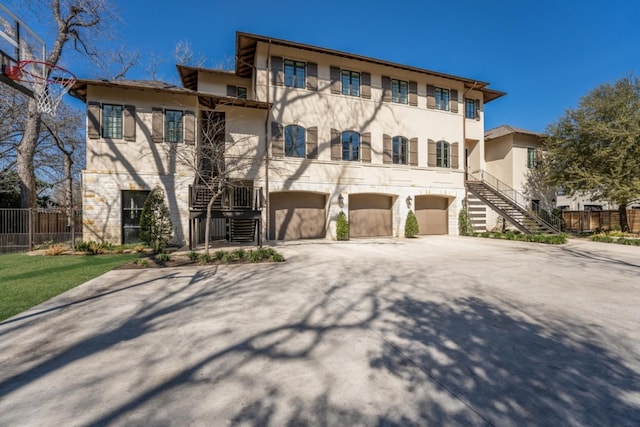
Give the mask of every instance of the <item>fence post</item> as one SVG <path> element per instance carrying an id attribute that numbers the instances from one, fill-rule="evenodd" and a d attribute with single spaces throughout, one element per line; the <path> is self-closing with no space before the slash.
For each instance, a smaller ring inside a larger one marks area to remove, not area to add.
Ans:
<path id="1" fill-rule="evenodd" d="M 34 212 L 33 208 L 29 208 L 28 211 L 28 216 L 29 238 L 29 249 L 31 252 L 34 248 L 34 220 L 33 215 L 34 217 Z"/>

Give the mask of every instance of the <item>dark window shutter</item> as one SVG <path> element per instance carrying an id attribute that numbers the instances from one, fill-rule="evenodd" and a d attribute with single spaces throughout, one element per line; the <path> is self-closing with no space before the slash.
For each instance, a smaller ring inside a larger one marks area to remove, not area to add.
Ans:
<path id="1" fill-rule="evenodd" d="M 227 96 L 232 97 L 236 97 L 237 95 L 237 87 L 233 85 L 227 85 Z"/>
<path id="2" fill-rule="evenodd" d="M 410 166 L 418 166 L 418 138 L 411 138 L 409 142 L 409 162 Z"/>
<path id="3" fill-rule="evenodd" d="M 435 109 L 436 104 L 435 99 L 435 87 L 432 85 L 427 85 L 427 107 L 431 109 Z"/>
<path id="4" fill-rule="evenodd" d="M 159 143 L 163 141 L 163 108 L 152 108 L 152 138 L 153 142 Z"/>
<path id="5" fill-rule="evenodd" d="M 271 83 L 277 86 L 282 86 L 284 83 L 284 75 L 283 62 L 283 58 L 281 57 L 271 56 Z"/>
<path id="6" fill-rule="evenodd" d="M 476 120 L 480 120 L 480 100 L 475 100 L 475 118 Z"/>
<path id="7" fill-rule="evenodd" d="M 93 102 L 89 102 L 87 106 L 87 134 L 90 139 L 96 139 L 100 138 L 100 128 L 101 130 L 100 122 L 100 118 L 101 108 L 99 103 Z"/>
<path id="8" fill-rule="evenodd" d="M 342 160 L 342 148 L 341 137 L 340 139 L 341 133 L 336 129 L 331 129 L 331 160 Z"/>
<path id="9" fill-rule="evenodd" d="M 457 143 L 452 143 L 451 146 L 450 150 L 451 156 L 451 168 L 454 169 L 458 169 L 459 167 L 459 157 L 458 148 L 459 144 Z"/>
<path id="10" fill-rule="evenodd" d="M 371 74 L 366 72 L 362 72 L 361 75 L 361 96 L 362 98 L 371 99 Z"/>
<path id="11" fill-rule="evenodd" d="M 308 62 L 307 65 L 307 73 L 306 86 L 307 90 L 318 91 L 318 78 L 317 64 Z"/>
<path id="12" fill-rule="evenodd" d="M 330 89 L 332 94 L 341 94 L 341 81 L 340 68 L 332 66 L 330 68 Z"/>
<path id="13" fill-rule="evenodd" d="M 318 127 L 308 127 L 307 130 L 307 159 L 318 159 Z"/>
<path id="14" fill-rule="evenodd" d="M 430 139 L 428 141 L 428 166 L 431 167 L 435 167 L 436 165 L 436 143 L 434 140 Z"/>
<path id="15" fill-rule="evenodd" d="M 284 151 L 284 146 L 283 127 L 280 123 L 272 122 L 272 133 L 271 137 L 272 141 L 272 157 L 283 157 Z"/>
<path id="16" fill-rule="evenodd" d="M 362 162 L 367 163 L 371 163 L 371 132 L 361 134 L 361 156 Z"/>
<path id="17" fill-rule="evenodd" d="M 123 111 L 124 118 L 123 123 L 124 127 L 123 132 L 125 141 L 136 141 L 136 129 L 135 110 L 135 106 L 131 105 L 125 105 Z"/>
<path id="18" fill-rule="evenodd" d="M 185 111 L 184 116 L 184 140 L 186 144 L 193 145 L 195 144 L 195 113 L 192 111 Z"/>
<path id="19" fill-rule="evenodd" d="M 409 81 L 409 105 L 413 106 L 417 106 L 418 104 L 417 89 L 417 82 L 413 81 Z"/>
<path id="20" fill-rule="evenodd" d="M 454 113 L 458 113 L 458 91 L 454 89 L 453 88 L 450 92 L 450 111 Z"/>
<path id="21" fill-rule="evenodd" d="M 392 98 L 391 85 L 391 81 L 390 77 L 386 76 L 382 76 L 382 100 L 388 102 L 390 102 Z"/>
<path id="22" fill-rule="evenodd" d="M 386 164 L 391 164 L 392 162 L 392 137 L 388 135 L 384 134 L 386 135 L 383 135 L 383 163 Z"/>

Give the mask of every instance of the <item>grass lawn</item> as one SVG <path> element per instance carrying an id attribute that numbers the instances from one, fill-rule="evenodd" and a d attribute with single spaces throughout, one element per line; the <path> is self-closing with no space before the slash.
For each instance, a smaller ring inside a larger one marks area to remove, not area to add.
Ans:
<path id="1" fill-rule="evenodd" d="M 81 284 L 114 268 L 138 258 L 139 254 L 127 254 L 88 256 L 30 256 L 23 253 L 0 255 L 0 322 L 12 316 Z"/>

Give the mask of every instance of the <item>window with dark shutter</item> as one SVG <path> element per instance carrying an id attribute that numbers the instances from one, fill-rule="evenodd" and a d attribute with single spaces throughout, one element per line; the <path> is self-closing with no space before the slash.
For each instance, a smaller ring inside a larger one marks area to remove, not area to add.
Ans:
<path id="1" fill-rule="evenodd" d="M 96 139 L 100 138 L 100 104 L 95 102 L 89 102 L 87 106 L 87 134 L 89 139 Z"/>
<path id="2" fill-rule="evenodd" d="M 367 99 L 371 99 L 371 74 L 369 73 L 364 72 L 362 73 L 361 74 L 361 97 Z"/>
<path id="3" fill-rule="evenodd" d="M 317 67 L 317 63 L 307 63 L 307 79 L 306 86 L 307 90 L 318 91 Z"/>
<path id="4" fill-rule="evenodd" d="M 382 100 L 386 102 L 391 102 L 392 98 L 391 85 L 391 78 L 386 76 L 382 76 Z"/>
<path id="5" fill-rule="evenodd" d="M 451 168 L 454 169 L 458 169 L 459 167 L 459 155 L 458 150 L 459 144 L 457 143 L 452 143 L 451 146 Z"/>
<path id="6" fill-rule="evenodd" d="M 409 164 L 412 166 L 418 166 L 418 138 L 411 138 L 409 142 Z"/>
<path id="7" fill-rule="evenodd" d="M 227 85 L 227 96 L 232 97 L 236 97 L 237 95 L 237 87 L 233 85 Z"/>
<path id="8" fill-rule="evenodd" d="M 341 92 L 340 83 L 340 68 L 332 66 L 330 68 L 330 89 L 332 94 L 340 94 Z"/>
<path id="9" fill-rule="evenodd" d="M 271 134 L 272 146 L 272 157 L 283 157 L 284 151 L 284 146 L 283 127 L 280 123 L 272 122 L 271 125 L 271 130 L 272 136 Z"/>
<path id="10" fill-rule="evenodd" d="M 192 111 L 184 111 L 184 140 L 186 144 L 193 145 L 195 144 L 195 113 Z"/>
<path id="11" fill-rule="evenodd" d="M 417 89 L 417 82 L 413 81 L 409 81 L 409 105 L 413 106 L 417 106 L 418 104 Z"/>
<path id="12" fill-rule="evenodd" d="M 152 138 L 153 142 L 157 143 L 161 143 L 163 140 L 163 108 L 152 108 Z"/>
<path id="13" fill-rule="evenodd" d="M 308 127 L 307 130 L 307 159 L 318 159 L 318 127 Z"/>
<path id="14" fill-rule="evenodd" d="M 361 136 L 361 152 L 362 162 L 367 163 L 371 163 L 371 133 L 363 133 Z"/>
<path id="15" fill-rule="evenodd" d="M 281 57 L 271 56 L 271 83 L 277 86 L 282 86 L 284 83 L 284 81 L 283 58 Z"/>
<path id="16" fill-rule="evenodd" d="M 458 113 L 458 91 L 454 89 L 453 88 L 450 92 L 450 111 L 454 113 Z"/>
<path id="17" fill-rule="evenodd" d="M 435 109 L 436 107 L 435 90 L 435 86 L 431 85 L 427 85 L 427 107 L 430 109 Z"/>
<path id="18" fill-rule="evenodd" d="M 436 143 L 434 140 L 430 139 L 428 141 L 428 166 L 431 167 L 436 167 Z"/>
<path id="19" fill-rule="evenodd" d="M 392 140 L 391 136 L 385 134 L 384 136 L 383 134 L 383 163 L 386 164 L 391 164 L 392 162 Z"/>
<path id="20" fill-rule="evenodd" d="M 331 129 L 331 159 L 335 161 L 342 159 L 342 146 L 340 136 L 340 131 L 336 129 Z"/>
<path id="21" fill-rule="evenodd" d="M 475 119 L 477 120 L 481 120 L 480 119 L 481 104 L 480 100 L 475 100 L 476 104 L 476 115 Z"/>
<path id="22" fill-rule="evenodd" d="M 135 106 L 131 105 L 124 105 L 124 139 L 127 141 L 136 141 L 136 127 L 135 110 Z"/>

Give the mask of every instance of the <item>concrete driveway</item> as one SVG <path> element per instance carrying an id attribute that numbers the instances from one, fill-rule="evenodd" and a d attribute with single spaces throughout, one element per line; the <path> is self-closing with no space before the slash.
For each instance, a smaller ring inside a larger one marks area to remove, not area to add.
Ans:
<path id="1" fill-rule="evenodd" d="M 489 425 L 640 426 L 640 248 L 575 241 L 563 247 L 446 236 L 406 240 L 365 240 L 346 242 L 294 242 L 277 247 L 289 260 L 281 264 L 113 271 L 0 324 L 0 426 L 101 425 L 206 426 Z"/>

